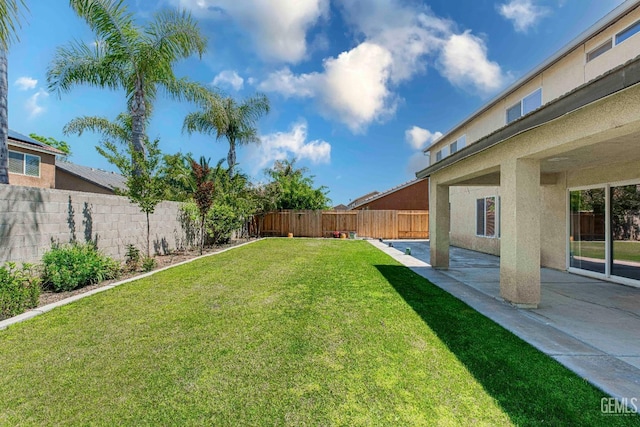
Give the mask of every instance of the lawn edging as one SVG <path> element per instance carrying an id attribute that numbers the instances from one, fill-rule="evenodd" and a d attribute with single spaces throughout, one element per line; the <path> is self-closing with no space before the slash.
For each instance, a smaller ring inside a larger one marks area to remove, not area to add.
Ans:
<path id="1" fill-rule="evenodd" d="M 253 243 L 265 239 L 259 238 L 238 245 L 225 248 L 219 251 L 202 255 L 174 264 L 155 270 L 114 283 L 88 291 L 84 293 L 76 295 L 39 307 L 30 310 L 13 317 L 0 321 L 0 330 L 5 329 L 12 325 L 25 321 L 50 311 L 54 309 L 71 303 L 86 297 L 141 279 L 149 277 L 157 273 L 176 267 L 190 263 L 200 259 L 215 255 Z"/>

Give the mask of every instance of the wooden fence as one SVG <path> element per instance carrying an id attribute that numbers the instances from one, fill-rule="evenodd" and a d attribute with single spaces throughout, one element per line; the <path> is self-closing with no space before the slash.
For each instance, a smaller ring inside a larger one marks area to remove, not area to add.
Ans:
<path id="1" fill-rule="evenodd" d="M 260 235 L 265 236 L 279 236 L 284 237 L 291 233 L 296 237 L 332 237 L 334 232 L 355 232 L 360 237 L 392 239 L 403 239 L 416 238 L 425 239 L 429 237 L 429 212 L 422 210 L 368 210 L 346 211 L 318 211 L 307 210 L 303 211 L 282 211 L 266 214 L 260 221 Z"/>

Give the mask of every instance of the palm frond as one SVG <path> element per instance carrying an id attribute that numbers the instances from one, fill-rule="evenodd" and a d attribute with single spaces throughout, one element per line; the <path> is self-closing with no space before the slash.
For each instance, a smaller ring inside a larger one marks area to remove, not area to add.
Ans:
<path id="1" fill-rule="evenodd" d="M 150 37 L 150 42 L 149 47 L 151 51 L 156 52 L 162 57 L 165 62 L 170 63 L 181 58 L 187 58 L 196 52 L 200 57 L 205 52 L 207 43 L 206 39 L 200 32 L 197 21 L 195 21 L 187 11 L 168 10 L 164 10 L 156 14 L 155 18 L 150 24 L 145 27 L 145 33 Z"/>
<path id="2" fill-rule="evenodd" d="M 188 114 L 184 119 L 182 131 L 191 134 L 195 132 L 202 133 L 208 135 L 213 135 L 218 132 L 218 128 L 216 125 L 217 118 L 211 115 L 209 111 L 204 112 L 193 112 Z"/>
<path id="3" fill-rule="evenodd" d="M 12 41 L 16 41 L 18 39 L 17 34 L 17 29 L 20 28 L 20 7 L 27 9 L 24 0 L 2 0 L 0 3 L 0 49 L 7 51 Z"/>
<path id="4" fill-rule="evenodd" d="M 79 16 L 85 20 L 100 40 L 104 40 L 112 51 L 118 50 L 127 55 L 132 57 L 134 51 L 133 46 L 133 42 L 140 37 L 133 21 L 133 14 L 128 12 L 123 0 L 70 0 L 70 4 L 72 8 Z"/>
<path id="5" fill-rule="evenodd" d="M 98 87 L 107 87 L 111 89 L 119 88 L 125 72 L 123 65 L 111 60 L 106 60 L 104 52 L 99 43 L 92 47 L 84 43 L 76 41 L 65 47 L 58 48 L 54 59 L 48 68 L 47 75 L 48 87 L 50 91 L 56 91 L 59 95 L 63 92 L 67 92 L 76 84 L 82 83 Z"/>
<path id="6" fill-rule="evenodd" d="M 86 131 L 88 131 L 100 134 L 105 140 L 116 141 L 125 145 L 131 143 L 131 117 L 127 114 L 119 114 L 114 122 L 103 117 L 87 116 L 78 117 L 72 120 L 64 126 L 63 131 L 64 135 L 76 134 L 80 136 Z"/>

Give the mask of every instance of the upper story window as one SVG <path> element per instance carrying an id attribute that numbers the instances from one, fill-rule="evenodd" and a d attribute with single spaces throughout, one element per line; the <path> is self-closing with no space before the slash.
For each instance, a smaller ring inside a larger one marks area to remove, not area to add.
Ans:
<path id="1" fill-rule="evenodd" d="M 456 152 L 465 147 L 466 143 L 466 135 L 463 135 L 460 137 L 455 141 L 449 145 L 449 149 L 451 155 L 452 154 Z"/>
<path id="2" fill-rule="evenodd" d="M 9 172 L 17 174 L 26 175 L 36 177 L 40 177 L 40 157 L 38 156 L 22 153 L 13 151 L 9 151 L 9 157 L 8 161 L 9 167 Z"/>
<path id="3" fill-rule="evenodd" d="M 509 107 L 506 112 L 506 122 L 507 124 L 523 116 L 536 109 L 542 105 L 542 88 L 538 88 L 538 89 L 523 98 L 515 104 Z"/>
<path id="4" fill-rule="evenodd" d="M 603 54 L 612 48 L 612 41 L 610 38 L 608 41 L 596 48 L 587 53 L 587 62 L 588 62 Z"/>
<path id="5" fill-rule="evenodd" d="M 436 152 L 435 161 L 437 162 L 441 160 L 442 160 L 443 156 L 443 150 L 441 149 Z"/>
<path id="6" fill-rule="evenodd" d="M 621 43 L 637 33 L 640 32 L 640 21 L 636 22 L 620 32 L 615 36 L 615 44 L 617 45 Z"/>

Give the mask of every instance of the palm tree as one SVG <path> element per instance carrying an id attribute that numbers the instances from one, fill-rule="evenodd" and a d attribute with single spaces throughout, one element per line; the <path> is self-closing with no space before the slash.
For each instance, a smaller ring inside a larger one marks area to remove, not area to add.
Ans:
<path id="1" fill-rule="evenodd" d="M 230 145 L 227 159 L 229 176 L 233 176 L 236 162 L 236 145 L 242 145 L 260 142 L 255 125 L 258 119 L 269 112 L 270 106 L 268 98 L 263 94 L 256 94 L 255 96 L 245 99 L 239 105 L 231 96 L 221 100 L 223 112 L 222 116 L 217 104 L 210 104 L 204 111 L 189 113 L 184 120 L 183 130 L 189 133 L 198 132 L 210 135 L 216 134 L 216 140 L 225 137 Z"/>
<path id="2" fill-rule="evenodd" d="M 137 26 L 122 0 L 70 0 L 71 7 L 86 21 L 98 38 L 92 45 L 74 41 L 65 47 L 58 48 L 56 55 L 48 70 L 47 77 L 49 89 L 58 93 L 67 92 L 76 84 L 87 84 L 92 86 L 113 89 L 123 89 L 127 95 L 128 111 L 131 116 L 131 142 L 137 152 L 145 152 L 145 131 L 158 90 L 162 89 L 171 97 L 179 100 L 208 101 L 208 105 L 216 105 L 210 98 L 210 93 L 199 84 L 183 78 L 179 79 L 174 75 L 173 68 L 174 63 L 195 53 L 203 55 L 207 42 L 201 34 L 197 24 L 186 11 L 163 11 L 157 14 L 153 20 L 143 27 Z"/>
<path id="3" fill-rule="evenodd" d="M 9 184 L 8 167 L 8 92 L 8 73 L 7 52 L 12 41 L 16 39 L 16 29 L 19 25 L 19 6 L 26 7 L 23 0 L 2 0 L 0 3 L 0 184 Z"/>

